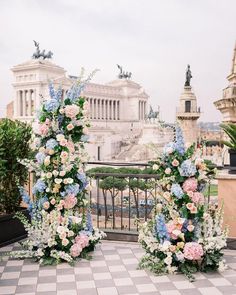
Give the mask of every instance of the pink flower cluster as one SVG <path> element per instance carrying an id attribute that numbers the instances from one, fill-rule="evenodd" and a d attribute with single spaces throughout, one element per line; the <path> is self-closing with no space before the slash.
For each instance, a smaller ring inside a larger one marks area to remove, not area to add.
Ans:
<path id="1" fill-rule="evenodd" d="M 203 254 L 203 249 L 201 245 L 196 242 L 187 242 L 184 247 L 184 257 L 189 260 L 200 260 L 204 253 Z"/>
<path id="2" fill-rule="evenodd" d="M 89 244 L 89 240 L 88 236 L 82 234 L 78 236 L 76 236 L 75 241 L 75 242 L 72 246 L 70 250 L 70 253 L 72 257 L 78 257 L 82 251 L 83 249 L 84 248 L 88 246 Z"/>
<path id="3" fill-rule="evenodd" d="M 203 205 L 204 203 L 204 195 L 202 193 L 198 192 L 193 192 L 189 191 L 188 194 L 188 195 L 193 202 L 198 205 Z"/>
<path id="4" fill-rule="evenodd" d="M 65 196 L 64 203 L 64 208 L 67 209 L 71 209 L 75 206 L 77 202 L 77 198 L 72 194 L 69 194 L 66 198 Z"/>
<path id="5" fill-rule="evenodd" d="M 173 220 L 170 220 L 166 225 L 168 233 L 169 233 L 171 238 L 173 239 L 177 239 L 181 234 L 182 224 L 183 226 L 182 222 L 180 223 Z"/>
<path id="6" fill-rule="evenodd" d="M 39 124 L 39 134 L 43 136 L 46 136 L 48 133 L 51 122 L 48 118 L 47 118 L 43 124 Z"/>
<path id="7" fill-rule="evenodd" d="M 80 109 L 77 105 L 73 104 L 71 105 L 67 105 L 65 108 L 65 113 L 66 117 L 68 117 L 72 119 L 74 119 L 78 114 L 80 110 Z"/>
<path id="8" fill-rule="evenodd" d="M 183 189 L 185 192 L 189 192 L 189 191 L 193 192 L 196 191 L 198 183 L 196 179 L 194 178 L 190 178 L 186 180 L 185 181 L 183 184 Z"/>

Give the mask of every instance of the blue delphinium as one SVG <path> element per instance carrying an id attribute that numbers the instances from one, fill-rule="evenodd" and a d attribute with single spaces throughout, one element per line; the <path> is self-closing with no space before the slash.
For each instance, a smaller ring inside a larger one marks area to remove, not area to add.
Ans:
<path id="1" fill-rule="evenodd" d="M 179 166 L 179 171 L 181 176 L 190 177 L 195 175 L 197 171 L 195 166 L 190 159 L 186 159 L 188 160 L 183 161 L 180 167 Z"/>
<path id="2" fill-rule="evenodd" d="M 58 144 L 58 143 L 55 139 L 51 138 L 53 139 L 49 139 L 46 143 L 46 148 L 49 149 L 54 149 Z"/>
<path id="3" fill-rule="evenodd" d="M 90 210 L 87 210 L 86 219 L 86 230 L 91 233 L 92 231 L 93 233 L 93 229 L 92 218 Z"/>
<path id="4" fill-rule="evenodd" d="M 84 190 L 88 183 L 86 176 L 84 173 L 78 173 L 77 176 L 78 180 L 83 184 L 80 185 L 80 189 L 83 190 Z"/>
<path id="5" fill-rule="evenodd" d="M 50 82 L 49 85 L 49 93 L 51 98 L 59 101 L 62 97 L 62 90 L 60 86 L 57 91 L 55 90 L 52 82 Z"/>
<path id="6" fill-rule="evenodd" d="M 47 196 L 43 196 L 45 197 L 40 198 L 37 203 L 37 206 L 39 210 L 42 210 L 43 208 L 43 204 L 48 201 L 48 200 Z"/>
<path id="7" fill-rule="evenodd" d="M 38 192 L 42 193 L 46 189 L 46 185 L 44 181 L 40 179 L 39 178 L 33 187 L 32 191 L 34 195 Z"/>
<path id="8" fill-rule="evenodd" d="M 38 152 L 35 157 L 38 163 L 41 164 L 43 163 L 46 156 L 44 153 L 40 152 Z"/>
<path id="9" fill-rule="evenodd" d="M 30 197 L 26 191 L 23 187 L 19 187 L 19 192 L 22 198 L 22 200 L 27 206 L 28 204 L 28 208 L 27 208 L 30 212 L 30 208 L 29 208 L 32 202 L 30 198 Z"/>
<path id="10" fill-rule="evenodd" d="M 60 105 L 59 101 L 53 98 L 53 99 L 48 100 L 44 102 L 44 107 L 47 112 L 54 112 L 58 109 Z"/>
<path id="11" fill-rule="evenodd" d="M 171 187 L 171 194 L 180 199 L 181 198 L 183 197 L 184 193 L 180 185 L 176 183 L 173 183 Z"/>
<path id="12" fill-rule="evenodd" d="M 185 147 L 183 135 L 181 128 L 178 125 L 175 130 L 175 148 L 182 156 L 185 152 Z"/>
<path id="13" fill-rule="evenodd" d="M 165 219 L 163 214 L 158 214 L 156 217 L 156 218 L 155 222 L 156 220 L 155 228 L 157 236 L 162 244 L 165 241 L 170 239 L 169 234 L 167 230 L 166 224 L 165 223 Z"/>

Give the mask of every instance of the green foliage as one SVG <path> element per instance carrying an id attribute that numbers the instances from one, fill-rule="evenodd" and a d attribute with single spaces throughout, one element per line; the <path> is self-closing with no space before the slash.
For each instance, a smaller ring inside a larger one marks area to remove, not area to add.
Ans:
<path id="1" fill-rule="evenodd" d="M 220 262 L 223 255 L 224 254 L 219 251 L 216 250 L 212 252 L 207 252 L 204 257 L 201 264 L 201 271 L 206 272 L 210 272 L 215 271 L 217 270 L 219 266 L 219 262 Z"/>
<path id="2" fill-rule="evenodd" d="M 232 123 L 227 123 L 229 124 L 221 124 L 220 126 L 223 130 L 228 136 L 229 137 L 229 141 L 223 141 L 223 144 L 227 146 L 231 149 L 236 150 L 236 125 Z"/>
<path id="3" fill-rule="evenodd" d="M 23 186 L 26 181 L 28 174 L 28 169 L 18 161 L 30 157 L 31 151 L 30 153 L 29 141 L 31 137 L 31 127 L 25 123 L 18 121 L 13 121 L 9 119 L 3 119 L 0 123 L 0 212 L 7 213 L 11 213 L 16 211 L 20 204 L 21 198 L 19 192 L 18 185 Z"/>

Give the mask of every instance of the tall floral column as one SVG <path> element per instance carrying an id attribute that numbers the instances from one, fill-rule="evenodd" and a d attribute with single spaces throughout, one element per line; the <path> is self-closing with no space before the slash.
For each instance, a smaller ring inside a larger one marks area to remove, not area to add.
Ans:
<path id="1" fill-rule="evenodd" d="M 92 227 L 91 218 L 90 214 L 86 207 L 88 202 L 86 198 L 86 191 L 90 188 L 84 170 L 84 164 L 87 160 L 87 156 L 84 148 L 84 144 L 88 139 L 88 130 L 89 126 L 88 113 L 88 102 L 82 97 L 80 97 L 80 92 L 91 78 L 92 74 L 86 81 L 82 82 L 76 81 L 68 92 L 65 99 L 63 101 L 61 89 L 55 90 L 51 82 L 49 86 L 50 99 L 44 102 L 41 110 L 38 115 L 38 121 L 35 127 L 35 136 L 33 142 L 34 149 L 36 152 L 35 161 L 30 163 L 31 169 L 35 171 L 37 180 L 33 188 L 34 202 L 32 202 L 22 187 L 21 189 L 23 201 L 28 204 L 32 219 L 30 223 L 21 216 L 19 216 L 28 232 L 28 239 L 24 244 L 27 250 L 12 254 L 19 257 L 34 257 L 44 264 L 58 263 L 64 261 L 73 262 L 76 258 L 85 256 L 88 251 L 92 250 L 96 244 L 104 235 L 101 231 Z"/>
<path id="2" fill-rule="evenodd" d="M 212 171 L 207 167 L 206 162 L 194 155 L 194 145 L 185 151 L 181 129 L 178 126 L 175 131 L 175 141 L 170 143 L 165 146 L 162 154 L 153 165 L 153 169 L 160 177 L 159 184 L 160 190 L 157 199 L 156 214 L 151 221 L 140 225 L 139 240 L 146 252 L 140 263 L 141 268 L 148 268 L 158 274 L 181 272 L 185 274 L 189 279 L 193 279 L 193 273 L 200 271 L 213 271 L 225 269 L 222 250 L 226 245 L 227 230 L 222 230 L 222 208 L 218 208 L 214 206 L 209 206 L 203 193 L 205 186 Z"/>

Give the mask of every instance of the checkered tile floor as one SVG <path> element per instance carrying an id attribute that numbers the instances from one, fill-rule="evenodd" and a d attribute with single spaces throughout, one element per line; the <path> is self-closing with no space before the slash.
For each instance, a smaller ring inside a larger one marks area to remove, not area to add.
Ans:
<path id="1" fill-rule="evenodd" d="M 142 255 L 143 251 L 137 243 L 128 243 L 103 241 L 97 248 L 93 255 L 93 259 L 90 261 L 83 260 L 77 263 L 75 267 L 71 267 L 67 264 L 63 264 L 56 266 L 49 266 L 39 267 L 39 265 L 29 260 L 8 260 L 6 256 L 0 263 L 0 294 L 4 295 L 11 294 L 31 295 L 35 294 L 40 295 L 50 295 L 54 294 L 63 295 L 95 295 L 142 294 L 147 295 L 152 294 L 158 295 L 201 294 L 205 295 L 236 294 L 236 251 L 228 250 L 225 251 L 227 261 L 229 266 L 228 270 L 221 274 L 217 273 L 209 274 L 197 274 L 197 280 L 193 283 L 189 283 L 183 275 L 163 276 L 157 277 L 146 271 L 137 269 L 139 259 Z M 5 251 L 9 251 L 18 247 L 16 243 L 15 245 L 1 248 L 0 252 Z"/>

